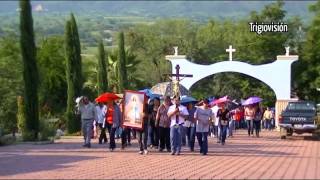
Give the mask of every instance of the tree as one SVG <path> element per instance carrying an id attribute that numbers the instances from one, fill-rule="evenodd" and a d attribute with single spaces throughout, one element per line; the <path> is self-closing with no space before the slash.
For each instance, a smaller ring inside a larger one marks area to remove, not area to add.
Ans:
<path id="1" fill-rule="evenodd" d="M 123 90 L 127 88 L 127 79 L 126 62 L 125 50 L 124 41 L 124 33 L 122 32 L 120 32 L 118 36 L 118 71 L 118 82 L 119 80 L 118 89 L 119 93 L 122 92 L 123 92 Z"/>
<path id="2" fill-rule="evenodd" d="M 314 13 L 315 16 L 311 24 L 308 29 L 306 36 L 306 41 L 302 45 L 302 54 L 299 61 L 294 64 L 294 71 L 293 75 L 295 84 L 295 88 L 297 92 L 298 97 L 305 100 L 309 100 L 319 102 L 320 100 L 318 89 L 320 86 L 320 27 L 320 1 L 317 1 L 314 5 L 310 6 L 310 11 Z"/>
<path id="3" fill-rule="evenodd" d="M 106 69 L 108 68 L 108 63 L 106 63 L 106 56 L 103 43 L 102 39 L 99 43 L 98 48 L 98 71 L 97 75 L 98 83 L 98 94 L 100 94 L 104 92 L 108 91 L 108 78 Z"/>
<path id="4" fill-rule="evenodd" d="M 21 55 L 20 48 L 19 39 L 16 34 L 8 34 L 6 37 L 0 38 L 0 82 L 1 86 L 0 87 L 0 127 L 4 133 L 13 133 L 16 131 L 17 123 L 17 116 L 16 118 L 17 110 L 17 100 L 16 95 L 23 95 L 23 68 Z M 22 132 L 25 133 L 26 131 Z"/>
<path id="5" fill-rule="evenodd" d="M 80 97 L 83 83 L 82 73 L 81 56 L 80 42 L 78 33 L 77 26 L 74 16 L 71 13 L 71 19 L 66 22 L 65 31 L 65 42 L 66 64 L 66 75 L 68 88 L 67 107 L 67 113 L 66 111 L 68 132 L 73 133 L 80 130 L 80 124 L 78 120 L 76 120 L 74 106 L 75 97 Z"/>
<path id="6" fill-rule="evenodd" d="M 144 87 L 144 83 L 145 79 L 140 77 L 142 76 L 138 74 L 138 67 L 140 63 L 140 62 L 134 54 L 128 49 L 125 51 L 126 63 L 126 67 L 128 79 L 127 89 L 140 89 Z M 109 82 L 109 86 L 111 90 L 116 92 L 117 90 L 118 85 L 119 81 L 117 80 L 118 74 L 118 49 L 113 49 L 108 55 L 108 76 L 110 80 Z"/>
<path id="7" fill-rule="evenodd" d="M 64 47 L 60 45 L 64 43 L 64 37 L 59 35 L 60 36 L 51 36 L 42 40 L 39 44 L 37 56 L 38 60 L 40 79 L 39 95 L 40 107 L 40 114 L 43 115 L 62 113 L 66 109 L 67 97 L 66 92 L 67 92 L 66 69 L 66 65 Z"/>
<path id="8" fill-rule="evenodd" d="M 26 137 L 26 140 L 37 140 L 38 136 L 39 128 L 39 120 L 38 97 L 38 71 L 36 59 L 36 48 L 34 38 L 33 26 L 32 11 L 31 6 L 29 0 L 20 0 L 20 6 L 21 10 L 20 15 L 20 28 L 21 36 L 20 40 L 22 57 L 23 63 L 23 75 L 25 91 L 24 92 L 25 107 L 26 119 L 26 128 L 30 135 L 29 137 Z"/>

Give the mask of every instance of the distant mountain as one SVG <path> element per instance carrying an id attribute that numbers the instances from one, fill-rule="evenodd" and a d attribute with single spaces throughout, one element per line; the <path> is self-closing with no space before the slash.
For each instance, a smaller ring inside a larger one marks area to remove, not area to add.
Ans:
<path id="1" fill-rule="evenodd" d="M 154 18 L 173 17 L 182 17 L 199 19 L 215 17 L 216 18 L 230 18 L 237 19 L 248 15 L 253 10 L 259 11 L 266 5 L 275 1 L 241 1 L 236 1 L 32 1 L 33 8 L 41 6 L 41 7 L 49 12 L 64 13 L 74 12 L 76 14 L 80 15 L 84 13 L 93 13 L 100 12 L 105 15 L 120 16 L 141 16 Z M 285 9 L 288 13 L 288 16 L 292 16 L 299 15 L 304 20 L 308 20 L 311 14 L 308 11 L 308 6 L 316 1 L 285 1 Z M 0 1 L 0 14 L 5 13 L 14 13 L 18 7 L 18 1 Z"/>

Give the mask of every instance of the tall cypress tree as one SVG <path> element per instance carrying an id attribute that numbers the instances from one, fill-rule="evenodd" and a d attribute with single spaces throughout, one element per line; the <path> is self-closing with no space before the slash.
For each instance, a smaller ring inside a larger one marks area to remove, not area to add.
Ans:
<path id="1" fill-rule="evenodd" d="M 36 48 L 34 39 L 33 22 L 31 6 L 29 0 L 20 0 L 20 6 L 21 10 L 20 15 L 20 28 L 21 36 L 20 40 L 22 57 L 23 61 L 23 73 L 24 85 L 25 89 L 24 91 L 25 107 L 25 111 L 26 129 L 30 135 L 28 136 L 24 136 L 26 140 L 37 140 L 38 137 L 39 127 L 38 90 L 38 83 L 39 79 L 38 74 L 38 70 L 36 60 Z"/>
<path id="2" fill-rule="evenodd" d="M 67 118 L 67 122 L 68 132 L 71 133 L 77 132 L 80 128 L 80 122 L 76 118 L 75 113 L 74 115 L 75 110 L 74 108 L 75 98 L 80 96 L 82 88 L 83 81 L 82 74 L 81 55 L 80 42 L 76 22 L 72 13 L 70 20 L 66 22 L 65 31 L 65 42 L 66 64 L 66 74 L 68 87 L 67 110 L 66 114 Z"/>
<path id="3" fill-rule="evenodd" d="M 125 50 L 124 43 L 124 33 L 122 32 L 120 32 L 118 38 L 118 84 L 118 90 L 120 93 L 124 91 L 123 90 L 127 88 L 127 79 L 126 62 Z"/>
<path id="4" fill-rule="evenodd" d="M 104 92 L 108 91 L 108 80 L 107 73 L 106 68 L 107 70 L 107 64 L 109 63 L 106 63 L 106 56 L 104 48 L 103 42 L 101 39 L 98 46 L 98 72 L 97 76 L 98 82 L 98 94 L 102 94 Z"/>

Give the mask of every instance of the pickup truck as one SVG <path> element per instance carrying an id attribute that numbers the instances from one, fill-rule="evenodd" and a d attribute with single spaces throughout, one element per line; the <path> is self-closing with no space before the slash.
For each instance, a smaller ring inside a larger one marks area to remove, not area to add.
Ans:
<path id="1" fill-rule="evenodd" d="M 279 119 L 280 133 L 281 139 L 285 139 L 287 135 L 288 136 L 292 136 L 294 132 L 298 134 L 307 133 L 313 133 L 317 128 L 316 122 L 317 118 L 317 114 L 315 105 L 313 102 L 307 101 L 298 101 L 294 102 L 289 102 L 285 110 L 280 114 Z"/>

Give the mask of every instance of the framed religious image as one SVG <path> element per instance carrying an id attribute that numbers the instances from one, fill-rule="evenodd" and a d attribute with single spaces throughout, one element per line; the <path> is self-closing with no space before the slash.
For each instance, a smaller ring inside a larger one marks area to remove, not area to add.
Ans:
<path id="1" fill-rule="evenodd" d="M 145 94 L 144 92 L 140 92 L 128 90 L 125 90 L 124 96 L 123 111 L 123 126 L 130 127 L 137 129 L 143 129 L 143 122 L 144 110 L 145 106 L 144 106 L 146 99 Z"/>

